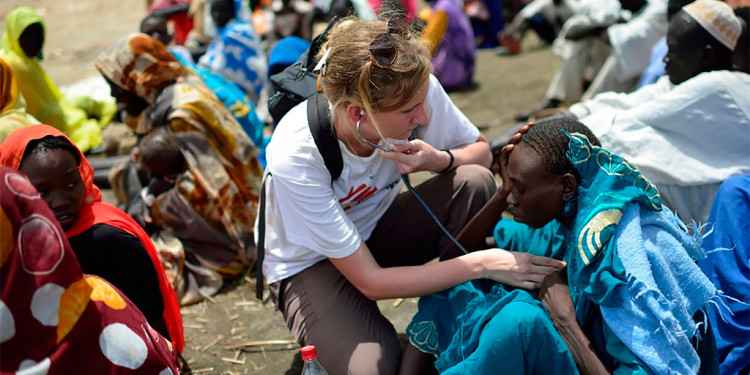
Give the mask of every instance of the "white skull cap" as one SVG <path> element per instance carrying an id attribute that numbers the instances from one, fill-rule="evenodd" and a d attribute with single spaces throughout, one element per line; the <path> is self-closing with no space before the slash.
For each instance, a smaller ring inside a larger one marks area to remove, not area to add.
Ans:
<path id="1" fill-rule="evenodd" d="M 735 15 L 731 7 L 722 1 L 718 0 L 697 0 L 681 8 L 700 24 L 705 29 L 720 42 L 733 51 L 735 47 L 742 29 L 741 24 Z"/>

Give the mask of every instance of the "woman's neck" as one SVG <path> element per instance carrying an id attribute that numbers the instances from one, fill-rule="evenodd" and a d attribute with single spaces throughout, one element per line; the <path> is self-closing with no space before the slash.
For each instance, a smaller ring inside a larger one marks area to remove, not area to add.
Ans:
<path id="1" fill-rule="evenodd" d="M 373 147 L 367 145 L 361 141 L 356 131 L 356 126 L 350 122 L 345 112 L 337 112 L 334 118 L 333 126 L 335 130 L 336 137 L 343 142 L 348 150 L 352 153 L 358 156 L 365 157 L 370 156 L 375 151 Z"/>
<path id="2" fill-rule="evenodd" d="M 562 217 L 558 218 L 558 221 L 567 229 L 572 229 L 573 223 L 574 223 L 575 215 L 573 215 L 569 217 Z"/>

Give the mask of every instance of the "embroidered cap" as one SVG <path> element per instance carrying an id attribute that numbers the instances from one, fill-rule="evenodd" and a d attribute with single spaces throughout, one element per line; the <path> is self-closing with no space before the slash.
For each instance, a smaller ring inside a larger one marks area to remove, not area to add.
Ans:
<path id="1" fill-rule="evenodd" d="M 737 41 L 742 29 L 741 25 L 730 6 L 719 0 L 697 0 L 681 8 L 699 23 L 705 29 L 720 42 L 733 51 L 736 45 Z"/>

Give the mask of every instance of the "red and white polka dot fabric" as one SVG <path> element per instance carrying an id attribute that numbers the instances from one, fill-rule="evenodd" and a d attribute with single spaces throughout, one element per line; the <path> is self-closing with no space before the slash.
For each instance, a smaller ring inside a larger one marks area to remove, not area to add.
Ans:
<path id="1" fill-rule="evenodd" d="M 145 317 L 122 293 L 101 278 L 84 275 L 62 230 L 47 205 L 23 175 L 6 167 L 0 167 L 0 282 L 0 372 L 11 374 L 151 374 L 166 375 L 179 373 L 175 348 L 147 324 Z"/>

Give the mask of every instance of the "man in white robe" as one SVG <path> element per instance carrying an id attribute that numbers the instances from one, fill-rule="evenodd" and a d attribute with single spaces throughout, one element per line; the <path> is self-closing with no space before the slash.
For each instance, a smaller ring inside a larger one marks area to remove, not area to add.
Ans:
<path id="1" fill-rule="evenodd" d="M 534 0 L 524 6 L 513 19 L 512 23 L 503 31 L 503 37 L 514 39 L 518 44 L 523 37 L 526 31 L 530 28 L 534 30 L 542 41 L 546 43 L 553 43 L 565 21 L 577 13 L 578 4 L 578 0 Z M 541 17 L 544 21 L 539 21 L 537 17 Z"/>
<path id="2" fill-rule="evenodd" d="M 664 201 L 685 221 L 706 222 L 714 196 L 721 182 L 734 175 L 750 172 L 750 74 L 732 70 L 732 54 L 741 29 L 740 23 L 728 6 L 717 0 L 698 0 L 678 13 L 670 23 L 667 38 L 669 51 L 665 59 L 667 76 L 630 94 L 608 92 L 571 106 L 569 111 L 590 128 L 606 148 L 634 163 L 659 190 Z M 717 26 L 703 19 L 703 9 L 711 6 L 730 13 L 725 22 Z"/>
<path id="3" fill-rule="evenodd" d="M 530 111 L 517 114 L 515 119 L 522 121 L 542 109 L 554 108 L 566 103 L 575 103 L 583 98 L 590 98 L 596 93 L 608 91 L 628 92 L 636 88 L 638 80 L 648 64 L 652 47 L 666 32 L 667 27 L 666 14 L 666 0 L 620 0 L 623 10 L 618 11 L 613 19 L 612 4 L 607 1 L 591 6 L 596 12 L 587 12 L 586 2 L 582 2 L 578 8 L 580 13 L 567 20 L 553 46 L 553 51 L 563 59 L 563 63 L 553 77 L 547 89 L 545 102 L 539 107 Z M 584 95 L 584 83 L 587 79 L 593 81 Z M 629 10 L 636 10 L 632 15 Z"/>

